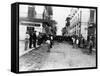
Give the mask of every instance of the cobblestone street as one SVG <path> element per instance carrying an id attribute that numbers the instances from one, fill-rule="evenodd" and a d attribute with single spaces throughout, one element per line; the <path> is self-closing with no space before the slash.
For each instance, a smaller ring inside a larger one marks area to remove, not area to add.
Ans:
<path id="1" fill-rule="evenodd" d="M 27 53 L 19 57 L 19 70 L 22 71 L 27 71 L 33 69 L 31 70 L 36 70 L 40 69 L 42 65 L 46 58 L 47 58 L 48 54 L 46 51 L 47 51 L 47 45 L 46 44 L 36 49 L 31 50 Z"/>
<path id="2" fill-rule="evenodd" d="M 58 43 L 60 44 L 55 44 L 53 48 L 51 49 L 51 53 L 50 54 L 45 62 L 45 63 L 42 69 L 46 70 L 47 69 L 63 69 L 78 68 L 91 67 L 95 67 L 96 65 L 96 57 L 94 52 L 92 55 L 88 55 L 87 52 L 89 50 L 81 50 L 80 48 L 76 49 L 73 49 L 72 46 L 67 43 Z"/>
<path id="3" fill-rule="evenodd" d="M 61 43 L 56 43 L 52 46 L 54 47 L 52 48 L 50 53 L 45 52 L 47 51 L 47 45 L 42 46 L 42 47 L 35 50 L 32 50 L 30 51 L 26 54 L 20 57 L 19 62 L 20 71 L 26 71 L 31 70 L 29 71 L 40 70 L 45 70 L 49 69 L 47 70 L 54 69 L 63 69 L 78 68 L 93 67 L 97 66 L 96 65 L 96 56 L 94 51 L 92 55 L 88 55 L 87 52 L 89 50 L 83 50 L 79 48 L 72 48 L 72 45 L 67 44 L 69 43 L 63 42 Z"/>

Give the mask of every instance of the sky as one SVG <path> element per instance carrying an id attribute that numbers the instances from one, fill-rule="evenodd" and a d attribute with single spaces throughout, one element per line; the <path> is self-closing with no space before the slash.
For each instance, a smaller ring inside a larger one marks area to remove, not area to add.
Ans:
<path id="1" fill-rule="evenodd" d="M 56 22 L 57 20 L 57 26 L 56 24 L 57 28 L 57 35 L 61 35 L 63 33 L 61 31 L 62 29 L 65 25 L 66 21 L 65 21 L 67 16 L 68 16 L 70 12 L 70 8 L 62 7 L 53 7 L 53 18 Z"/>
<path id="2" fill-rule="evenodd" d="M 56 27 L 57 25 L 57 35 L 61 35 L 62 34 L 61 31 L 62 29 L 65 25 L 66 21 L 65 20 L 68 15 L 69 15 L 70 11 L 71 8 L 65 7 L 52 7 L 53 9 L 53 18 L 57 23 Z M 28 9 L 28 5 L 20 5 L 20 17 L 27 17 Z M 42 14 L 43 13 L 44 7 L 42 6 L 35 6 L 35 9 L 38 14 Z"/>

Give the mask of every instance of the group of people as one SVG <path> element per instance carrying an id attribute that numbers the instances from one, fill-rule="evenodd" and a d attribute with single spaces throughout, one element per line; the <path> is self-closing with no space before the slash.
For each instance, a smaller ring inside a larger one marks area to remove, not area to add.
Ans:
<path id="1" fill-rule="evenodd" d="M 36 31 L 29 31 L 31 32 L 27 31 L 26 33 L 25 40 L 25 50 L 29 49 L 28 48 L 29 45 L 29 48 L 33 48 L 32 47 L 36 48 Z"/>
<path id="2" fill-rule="evenodd" d="M 42 46 L 40 45 L 45 43 L 48 44 L 48 48 L 47 52 L 50 52 L 50 48 L 52 48 L 53 42 L 53 36 L 48 34 L 46 34 L 39 32 L 38 35 L 36 34 L 37 32 L 33 30 L 28 31 L 26 32 L 25 43 L 25 50 L 29 49 L 28 48 L 28 44 L 30 49 L 31 48 L 34 47 L 36 49 L 38 44 L 38 46 Z"/>
<path id="3" fill-rule="evenodd" d="M 78 48 L 79 44 L 79 39 L 74 37 L 72 37 L 73 44 L 73 48 Z"/>
<path id="4" fill-rule="evenodd" d="M 79 48 L 77 47 L 83 48 L 87 48 L 87 46 L 89 50 L 89 54 L 93 53 L 92 52 L 93 45 L 93 41 L 90 37 L 89 41 L 87 41 L 82 37 L 80 38 L 76 37 L 72 37 L 72 40 L 73 48 Z"/>

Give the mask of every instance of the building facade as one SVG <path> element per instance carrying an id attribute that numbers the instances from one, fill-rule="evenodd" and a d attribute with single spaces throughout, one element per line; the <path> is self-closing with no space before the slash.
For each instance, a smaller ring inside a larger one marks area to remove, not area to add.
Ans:
<path id="1" fill-rule="evenodd" d="M 78 35 L 79 36 L 81 31 L 80 22 L 80 16 L 81 12 L 80 9 L 76 8 L 75 9 L 73 8 L 71 9 L 70 20 L 70 30 L 69 31 L 70 35 Z"/>
<path id="2" fill-rule="evenodd" d="M 27 16 L 25 17 L 20 17 L 19 20 L 19 38 L 20 40 L 24 40 L 26 35 L 27 30 L 28 31 L 30 31 L 30 29 L 32 29 L 33 28 L 36 30 L 34 31 L 41 32 L 42 32 L 42 23 L 41 21 L 42 13 L 40 17 L 40 13 L 39 15 L 35 9 L 35 6 L 31 5 L 33 6 L 30 5 L 26 8 L 28 9 L 26 13 L 27 13 Z M 19 15 L 21 13 L 20 11 Z M 28 28 L 29 28 L 30 28 L 29 30 Z"/>
<path id="3" fill-rule="evenodd" d="M 89 35 L 90 35 L 89 30 L 90 32 L 89 28 L 92 23 L 93 27 L 95 25 L 96 19 L 96 14 L 95 10 L 92 9 L 82 8 L 74 8 L 76 9 L 72 8 L 71 10 L 70 19 L 70 30 L 69 31 L 70 35 L 72 35 L 83 36 L 85 40 L 87 40 Z M 91 15 L 91 10 L 92 10 L 92 14 Z M 94 11 L 94 12 L 93 13 L 93 11 Z M 91 17 L 92 16 L 94 17 Z M 92 31 L 92 33 L 93 33 L 93 32 Z M 94 25 L 93 25 L 93 24 L 94 24 Z"/>
<path id="4" fill-rule="evenodd" d="M 28 15 L 27 13 L 28 16 L 26 17 L 31 18 L 35 18 L 36 17 L 36 13 L 35 6 L 28 6 Z"/>

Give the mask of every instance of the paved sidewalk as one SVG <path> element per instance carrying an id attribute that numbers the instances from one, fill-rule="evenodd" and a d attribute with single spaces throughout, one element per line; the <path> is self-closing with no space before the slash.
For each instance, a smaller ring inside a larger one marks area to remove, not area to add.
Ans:
<path id="1" fill-rule="evenodd" d="M 48 56 L 47 49 L 48 51 L 47 44 L 46 44 L 42 45 L 43 46 L 36 48 L 38 49 L 33 49 L 30 51 L 21 56 L 20 55 L 19 62 L 19 70 L 22 71 L 27 71 L 33 69 L 31 70 L 36 70 L 40 69 L 43 63 L 47 57 Z"/>
<path id="2" fill-rule="evenodd" d="M 25 50 L 25 41 L 24 40 L 21 40 L 19 41 L 19 57 L 29 52 L 29 51 L 31 51 L 31 50 L 35 49 L 34 47 L 30 49 L 29 47 L 27 48 L 27 50 Z M 36 45 L 37 48 L 40 46 Z M 29 45 L 28 46 L 29 46 Z"/>

